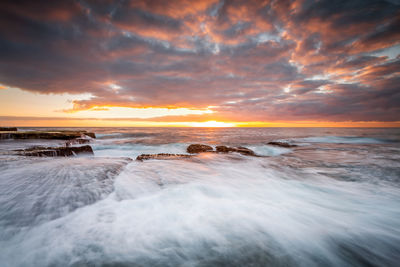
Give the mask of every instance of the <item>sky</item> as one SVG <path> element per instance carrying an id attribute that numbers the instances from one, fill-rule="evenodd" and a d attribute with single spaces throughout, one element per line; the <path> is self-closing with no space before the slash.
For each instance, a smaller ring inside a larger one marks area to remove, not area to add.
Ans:
<path id="1" fill-rule="evenodd" d="M 270 126 L 315 126 L 400 127 L 400 0 L 322 0 L 318 1 L 298 0 L 233 1 L 213 0 L 199 1 L 177 0 L 162 1 L 84 0 L 77 1 L 1 0 L 0 5 L 0 125 L 7 126 Z"/>

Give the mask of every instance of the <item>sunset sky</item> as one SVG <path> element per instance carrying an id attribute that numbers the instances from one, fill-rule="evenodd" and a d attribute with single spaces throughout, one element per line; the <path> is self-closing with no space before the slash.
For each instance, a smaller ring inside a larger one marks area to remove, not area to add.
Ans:
<path id="1" fill-rule="evenodd" d="M 174 1 L 37 1 L 12 1 L 0 1 L 0 126 L 396 126 L 400 127 L 400 0 L 314 1 L 190 1 L 186 0 Z"/>

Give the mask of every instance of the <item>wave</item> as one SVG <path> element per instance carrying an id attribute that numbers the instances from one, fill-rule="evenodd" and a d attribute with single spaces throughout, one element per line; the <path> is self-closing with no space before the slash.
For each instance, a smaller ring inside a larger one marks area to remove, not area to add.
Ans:
<path id="1" fill-rule="evenodd" d="M 288 153 L 292 152 L 293 150 L 288 148 L 280 147 L 269 145 L 258 145 L 256 146 L 249 146 L 248 148 L 252 149 L 257 155 L 264 156 L 277 156 Z"/>
<path id="2" fill-rule="evenodd" d="M 322 136 L 318 137 L 314 137 L 298 138 L 293 139 L 294 141 L 299 142 L 321 143 L 327 143 L 348 144 L 383 144 L 391 142 L 390 140 L 366 137 L 350 136 Z"/>
<path id="3" fill-rule="evenodd" d="M 194 266 L 266 266 L 394 266 L 399 261 L 400 249 L 400 193 L 398 189 L 372 185 L 338 181 L 319 174 L 294 171 L 289 168 L 276 168 L 272 162 L 280 157 L 262 158 L 250 158 L 238 155 L 234 163 L 228 155 L 223 156 L 210 154 L 193 159 L 178 161 L 162 161 L 130 162 L 115 180 L 113 192 L 103 199 L 81 207 L 57 219 L 22 229 L 11 238 L 1 240 L 0 260 L 4 266 L 78 266 L 82 265 L 107 266 Z"/>
<path id="4" fill-rule="evenodd" d="M 118 139 L 137 138 L 152 137 L 160 135 L 161 134 L 156 133 L 144 132 L 137 132 L 133 133 L 111 133 L 97 134 L 97 138 L 100 139 Z"/>
<path id="5" fill-rule="evenodd" d="M 189 144 L 176 143 L 156 145 L 136 144 L 125 144 L 101 143 L 97 142 L 92 145 L 93 150 L 96 157 L 128 157 L 135 158 L 141 154 L 169 153 L 186 153 L 186 149 Z"/>
<path id="6" fill-rule="evenodd" d="M 156 145 L 140 144 L 123 144 L 125 145 L 107 144 L 96 143 L 92 145 L 95 155 L 99 157 L 109 156 L 112 157 L 129 157 L 134 158 L 141 154 L 171 153 L 179 154 L 182 153 L 186 153 L 186 149 L 189 144 L 181 143 L 176 143 Z M 264 156 L 277 156 L 288 153 L 292 152 L 292 149 L 285 148 L 268 145 L 252 145 L 250 146 L 245 146 L 253 150 L 257 155 Z"/>
<path id="7" fill-rule="evenodd" d="M 88 158 L 69 158 L 51 159 L 19 158 L 16 157 L 7 159 L 2 158 L 0 162 L 0 171 L 1 175 L 0 184 L 0 227 L 9 227 L 31 226 L 63 216 L 82 206 L 89 205 L 99 200 L 104 198 L 113 191 L 113 180 L 122 170 L 122 168 L 130 161 L 126 159 Z M 0 236 L 6 233 L 3 231 Z"/>
<path id="8" fill-rule="evenodd" d="M 99 130 L 99 139 L 90 140 L 96 156 L 67 158 L 32 158 L 0 155 L 0 266 L 240 266 L 395 266 L 400 260 L 400 196 L 399 150 L 398 142 L 369 136 L 387 136 L 376 130 L 344 129 L 325 130 L 317 129 L 255 129 L 215 130 L 181 129 L 178 134 L 172 129 L 154 129 L 163 135 L 155 137 L 121 136 L 118 129 Z M 187 145 L 195 142 L 216 145 L 245 146 L 266 157 L 249 157 L 237 153 L 221 154 L 206 153 L 182 160 L 152 160 L 140 162 L 128 159 L 143 153 L 185 153 Z M 264 144 L 279 138 L 297 142 L 298 148 L 283 148 Z M 1 142 L 1 149 L 7 150 L 30 145 L 31 141 Z M 145 132 L 144 129 L 122 129 L 126 134 Z M 383 130 L 392 133 L 386 137 L 396 139 L 398 130 Z M 335 145 L 319 146 L 312 143 L 337 143 L 354 145 Z M 102 134 L 114 134 L 114 138 L 102 138 Z M 362 144 L 386 144 L 392 145 L 366 146 Z"/>

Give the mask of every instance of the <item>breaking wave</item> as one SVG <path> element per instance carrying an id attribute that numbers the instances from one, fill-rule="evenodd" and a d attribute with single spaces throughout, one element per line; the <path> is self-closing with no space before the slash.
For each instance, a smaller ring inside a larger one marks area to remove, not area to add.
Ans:
<path id="1" fill-rule="evenodd" d="M 247 158 L 240 155 L 226 156 L 208 154 L 189 160 L 133 162 L 128 164 L 115 180 L 108 176 L 96 180 L 97 167 L 106 168 L 108 160 L 88 163 L 86 159 L 76 167 L 77 161 L 60 171 L 57 180 L 50 180 L 60 165 L 31 174 L 30 186 L 22 185 L 27 201 L 18 202 L 24 212 L 32 211 L 32 205 L 28 200 L 43 197 L 42 190 L 53 192 L 39 213 L 51 216 L 67 209 L 60 217 L 15 229 L 11 237 L 2 235 L 0 259 L 4 266 L 79 266 L 84 265 L 105 266 L 165 266 L 192 265 L 207 266 L 214 265 L 237 266 L 249 265 L 296 266 L 361 266 L 365 265 L 394 266 L 400 259 L 400 190 L 393 188 L 334 180 L 318 173 L 292 171 L 288 168 L 277 169 L 273 161 L 265 158 Z M 7 191 L 21 191 L 19 179 L 27 179 L 21 175 Z M 82 204 L 72 208 L 54 200 L 64 200 Z M 65 181 L 63 177 L 76 180 L 75 191 L 68 188 L 73 180 Z M 11 196 L 2 203 L 14 203 Z M 123 166 L 127 162 L 120 162 L 110 166 Z M 112 186 L 102 179 L 114 181 Z M 23 215 L 11 214 L 14 219 Z M 3 216 L 2 227 L 7 227 Z"/>
<path id="2" fill-rule="evenodd" d="M 0 263 L 4 267 L 25 266 L 347 266 L 396 266 L 400 260 L 400 146 L 396 141 L 400 134 L 394 130 L 387 130 L 394 139 L 385 139 L 382 130 L 329 129 L 329 133 L 322 129 L 253 129 L 212 129 L 177 130 L 176 134 L 170 129 L 159 129 L 156 136 L 140 136 L 148 130 L 136 129 L 131 136 L 128 129 L 99 130 L 102 138 L 91 141 L 95 157 L 55 158 L 34 158 L 0 155 Z M 131 160 L 141 153 L 184 153 L 187 145 L 194 142 L 218 145 L 247 146 L 263 157 L 250 157 L 236 153 L 222 154 L 204 153 L 195 157 L 176 160 L 151 160 L 140 162 Z M 270 140 L 292 140 L 298 147 L 288 148 L 266 145 Z M 28 142 L 13 143 L 8 141 L 0 144 L 5 152 L 16 146 L 26 147 Z M 372 134 L 363 136 L 361 130 Z M 160 140 L 167 135 L 171 139 Z M 116 135 L 109 139 L 108 134 Z"/>

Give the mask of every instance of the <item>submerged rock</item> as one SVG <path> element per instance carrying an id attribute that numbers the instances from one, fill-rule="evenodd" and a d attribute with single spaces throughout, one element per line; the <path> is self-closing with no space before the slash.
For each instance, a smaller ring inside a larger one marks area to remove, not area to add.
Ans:
<path id="1" fill-rule="evenodd" d="M 79 138 L 81 138 L 85 136 L 88 136 L 92 138 L 96 138 L 95 133 L 83 131 L 27 131 L 25 132 L 11 131 L 0 132 L 0 139 L 50 139 L 69 140 Z"/>
<path id="2" fill-rule="evenodd" d="M 295 147 L 297 147 L 297 145 L 293 145 L 286 142 L 282 142 L 274 141 L 273 142 L 269 142 L 268 145 L 272 145 L 277 146 L 288 148 Z"/>
<path id="3" fill-rule="evenodd" d="M 22 150 L 16 150 L 17 154 L 20 155 L 26 156 L 47 157 L 67 157 L 74 156 L 80 154 L 87 154 L 94 155 L 93 150 L 91 146 L 87 145 L 83 146 L 77 147 L 43 147 L 37 146 Z"/>
<path id="4" fill-rule="evenodd" d="M 213 148 L 211 146 L 200 144 L 192 144 L 187 147 L 187 152 L 193 154 L 193 153 L 197 153 L 213 151 Z"/>
<path id="5" fill-rule="evenodd" d="M 15 127 L 0 127 L 0 131 L 16 131 L 19 130 Z"/>
<path id="6" fill-rule="evenodd" d="M 161 153 L 157 154 L 142 154 L 137 157 L 136 160 L 140 161 L 152 159 L 157 159 L 161 160 L 170 159 L 174 159 L 191 158 L 192 156 L 193 155 L 183 154 L 174 154 L 164 153 Z"/>
<path id="7" fill-rule="evenodd" d="M 216 151 L 220 153 L 224 153 L 235 152 L 240 153 L 245 155 L 254 156 L 255 156 L 255 154 L 252 150 L 245 147 L 234 147 L 220 146 L 216 146 Z"/>

